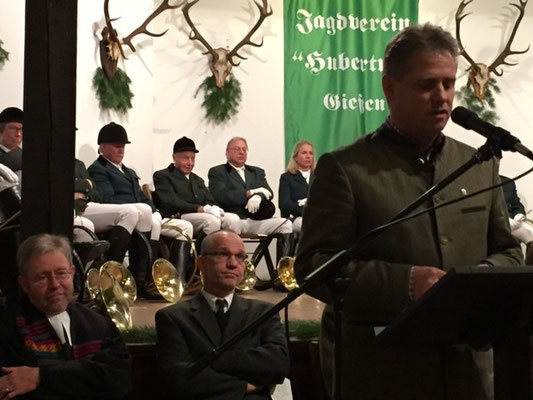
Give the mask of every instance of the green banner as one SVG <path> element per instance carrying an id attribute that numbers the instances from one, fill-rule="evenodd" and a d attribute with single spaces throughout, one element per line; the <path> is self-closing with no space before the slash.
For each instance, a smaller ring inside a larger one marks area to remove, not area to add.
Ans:
<path id="1" fill-rule="evenodd" d="M 285 50 L 285 152 L 287 161 L 295 143 L 301 140 L 308 140 L 314 144 L 317 158 L 323 153 L 349 143 L 379 126 L 388 114 L 387 104 L 381 89 L 381 77 L 383 66 L 383 53 L 386 45 L 391 38 L 405 27 L 414 24 L 418 19 L 418 0 L 284 0 Z"/>

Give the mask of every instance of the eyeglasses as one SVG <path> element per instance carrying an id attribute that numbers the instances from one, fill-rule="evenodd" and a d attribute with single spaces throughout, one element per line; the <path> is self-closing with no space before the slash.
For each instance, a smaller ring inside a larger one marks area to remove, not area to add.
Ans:
<path id="1" fill-rule="evenodd" d="M 245 147 L 232 147 L 228 149 L 228 150 L 236 152 L 240 152 L 247 153 L 248 151 L 249 150 Z"/>
<path id="2" fill-rule="evenodd" d="M 208 252 L 210 253 L 205 253 L 202 255 L 207 256 L 213 256 L 217 262 L 227 262 L 233 255 L 240 263 L 244 263 L 244 262 L 248 257 L 249 256 L 245 253 L 238 253 L 236 254 L 228 252 Z"/>
<path id="3" fill-rule="evenodd" d="M 19 132 L 23 133 L 23 127 L 9 126 L 8 127 L 7 125 L 6 130 L 12 133 Z"/>
<path id="4" fill-rule="evenodd" d="M 49 274 L 45 274 L 37 276 L 33 281 L 33 284 L 39 287 L 44 287 L 50 284 L 53 278 L 60 283 L 64 283 L 68 281 L 72 275 L 71 271 L 67 270 L 59 270 Z"/>

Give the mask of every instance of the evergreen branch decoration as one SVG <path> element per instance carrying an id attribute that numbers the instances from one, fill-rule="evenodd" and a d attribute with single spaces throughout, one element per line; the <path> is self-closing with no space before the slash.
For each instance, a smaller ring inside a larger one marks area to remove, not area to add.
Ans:
<path id="1" fill-rule="evenodd" d="M 130 89 L 131 80 L 124 71 L 118 68 L 114 76 L 111 80 L 106 77 L 102 68 L 98 67 L 93 78 L 93 86 L 102 109 L 119 111 L 121 113 L 125 113 L 132 107 L 131 100 L 134 95 Z"/>
<path id="2" fill-rule="evenodd" d="M 494 125 L 499 119 L 499 118 L 496 112 L 496 107 L 494 93 L 500 93 L 500 89 L 497 84 L 495 78 L 490 78 L 487 84 L 484 96 L 484 100 L 480 100 L 476 97 L 470 81 L 458 91 L 457 94 L 458 99 L 469 109 L 477 114 L 482 119 Z"/>
<path id="3" fill-rule="evenodd" d="M 9 60 L 9 52 L 5 50 L 2 46 L 4 41 L 0 40 L 0 64 L 2 64 Z"/>
<path id="4" fill-rule="evenodd" d="M 205 116 L 208 120 L 212 120 L 216 123 L 221 123 L 226 121 L 237 114 L 242 95 L 239 81 L 231 74 L 222 88 L 216 87 L 215 77 L 211 76 L 205 79 L 199 87 L 197 93 L 201 89 L 203 89 L 204 95 L 204 100 L 202 104 L 206 111 Z"/>

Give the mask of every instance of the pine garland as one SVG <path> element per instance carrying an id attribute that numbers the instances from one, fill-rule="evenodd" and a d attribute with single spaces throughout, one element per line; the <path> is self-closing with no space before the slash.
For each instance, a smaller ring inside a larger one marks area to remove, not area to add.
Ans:
<path id="1" fill-rule="evenodd" d="M 318 338 L 320 330 L 320 321 L 308 320 L 310 321 L 300 320 L 293 321 L 289 321 L 289 333 L 292 339 L 307 340 L 312 340 Z M 126 329 L 120 331 L 123 339 L 126 343 L 155 343 L 157 337 L 156 334 L 156 330 L 154 326 L 139 326 Z"/>
<path id="2" fill-rule="evenodd" d="M 2 46 L 4 41 L 0 40 L 0 63 L 5 63 L 8 59 L 9 61 L 9 52 L 5 50 Z"/>
<path id="3" fill-rule="evenodd" d="M 124 71 L 119 68 L 111 81 L 105 75 L 102 68 L 98 67 L 93 78 L 93 86 L 102 109 L 108 109 L 117 111 L 121 113 L 125 113 L 132 107 L 131 100 L 134 95 L 130 90 L 130 86 L 131 80 Z"/>
<path id="4" fill-rule="evenodd" d="M 216 87 L 214 75 L 205 79 L 199 87 L 198 90 L 203 89 L 204 93 L 204 100 L 202 104 L 206 112 L 205 116 L 208 120 L 212 120 L 216 123 L 220 123 L 228 120 L 232 117 L 237 114 L 242 95 L 240 87 L 240 82 L 231 74 L 224 86 L 221 88 Z"/>
<path id="5" fill-rule="evenodd" d="M 469 80 L 457 93 L 458 99 L 469 109 L 477 114 L 482 119 L 494 125 L 499 119 L 499 118 L 496 112 L 496 107 L 494 93 L 500 93 L 500 90 L 494 78 L 490 78 L 486 87 L 483 101 L 480 101 L 476 96 Z"/>

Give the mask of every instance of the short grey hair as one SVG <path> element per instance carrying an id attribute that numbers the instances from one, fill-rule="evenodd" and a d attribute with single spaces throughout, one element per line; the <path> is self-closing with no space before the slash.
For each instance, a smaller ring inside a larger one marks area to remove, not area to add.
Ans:
<path id="1" fill-rule="evenodd" d="M 63 236 L 45 233 L 30 236 L 19 246 L 17 254 L 17 261 L 18 271 L 20 275 L 24 275 L 28 272 L 30 260 L 35 257 L 38 257 L 51 251 L 60 251 L 65 257 L 71 266 L 72 264 L 72 251 L 69 240 Z"/>
<path id="2" fill-rule="evenodd" d="M 231 230 L 227 229 L 220 229 L 222 230 L 215 231 L 208 234 L 202 241 L 201 247 L 201 251 L 200 255 L 205 255 L 205 254 L 213 251 L 214 250 L 214 239 L 218 234 L 226 232 L 236 234 L 238 237 L 237 233 Z"/>
<path id="3" fill-rule="evenodd" d="M 242 137 L 236 136 L 230 139 L 227 144 L 226 151 L 227 151 L 232 143 L 238 140 L 244 141 L 247 149 L 248 149 L 248 144 L 246 139 Z"/>
<path id="4" fill-rule="evenodd" d="M 397 80 L 403 77 L 411 69 L 411 62 L 413 55 L 421 51 L 437 53 L 443 53 L 447 52 L 455 59 L 457 59 L 459 52 L 457 41 L 451 34 L 440 27 L 427 23 L 426 24 L 409 26 L 400 32 L 390 41 L 385 50 L 383 76 L 387 75 Z"/>

